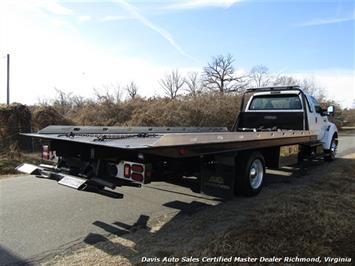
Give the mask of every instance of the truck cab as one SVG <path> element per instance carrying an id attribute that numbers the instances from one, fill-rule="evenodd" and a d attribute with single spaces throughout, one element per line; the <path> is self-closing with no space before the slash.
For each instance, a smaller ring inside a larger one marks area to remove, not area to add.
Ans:
<path id="1" fill-rule="evenodd" d="M 326 154 L 325 158 L 333 159 L 336 153 L 338 132 L 336 125 L 328 120 L 328 116 L 334 114 L 334 107 L 330 106 L 325 110 L 321 108 L 320 104 L 315 97 L 306 93 L 298 86 L 286 86 L 281 87 L 271 87 L 255 88 L 247 90 L 243 97 L 241 109 L 239 116 L 234 129 L 237 131 L 269 131 L 292 130 L 307 130 L 315 132 L 318 141 L 322 146 Z"/>

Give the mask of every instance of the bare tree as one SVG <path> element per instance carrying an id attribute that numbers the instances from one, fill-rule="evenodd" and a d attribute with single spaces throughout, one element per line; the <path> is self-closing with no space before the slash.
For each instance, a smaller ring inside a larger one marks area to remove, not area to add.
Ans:
<path id="1" fill-rule="evenodd" d="M 296 85 L 300 85 L 298 80 L 291 76 L 288 76 L 285 75 L 281 76 L 277 76 L 272 83 L 275 86 L 287 86 Z"/>
<path id="2" fill-rule="evenodd" d="M 72 93 L 67 93 L 59 89 L 55 88 L 57 95 L 53 100 L 53 105 L 61 114 L 65 114 L 72 106 L 71 97 L 72 97 Z"/>
<path id="3" fill-rule="evenodd" d="M 170 73 L 165 74 L 164 78 L 162 78 L 159 82 L 165 93 L 168 96 L 172 99 L 174 99 L 177 97 L 178 93 L 181 89 L 185 83 L 185 81 L 178 71 L 179 70 L 175 70 Z"/>
<path id="4" fill-rule="evenodd" d="M 130 98 L 130 99 L 134 99 L 137 96 L 138 92 L 138 86 L 134 83 L 136 82 L 132 81 L 125 87 L 125 89 L 127 92 Z"/>
<path id="5" fill-rule="evenodd" d="M 190 95 L 195 96 L 201 92 L 201 84 L 198 72 L 189 72 L 185 78 L 185 82 L 187 86 L 186 89 Z"/>
<path id="6" fill-rule="evenodd" d="M 232 56 L 229 54 L 226 56 L 221 55 L 213 58 L 212 62 L 208 63 L 208 66 L 204 68 L 203 73 L 203 82 L 205 87 L 212 90 L 217 90 L 221 93 L 230 92 L 237 92 L 241 90 L 246 87 L 248 83 L 246 79 L 248 75 L 242 76 L 236 76 L 234 66 L 233 67 L 234 60 Z"/>
<path id="7" fill-rule="evenodd" d="M 271 81 L 271 77 L 269 71 L 267 67 L 263 65 L 257 65 L 253 67 L 250 72 L 250 77 L 252 81 L 256 87 L 268 86 L 269 85 Z"/>
<path id="8" fill-rule="evenodd" d="M 71 99 L 72 103 L 74 107 L 79 107 L 79 108 L 84 106 L 86 104 L 87 100 L 88 99 L 86 99 L 82 96 L 78 95 L 74 95 Z"/>
<path id="9" fill-rule="evenodd" d="M 301 81 L 300 82 L 300 86 L 301 86 L 303 90 L 317 98 L 320 101 L 324 101 L 326 97 L 325 94 L 324 88 L 320 87 L 312 78 L 305 78 Z"/>
<path id="10" fill-rule="evenodd" d="M 109 102 L 113 104 L 116 103 L 120 103 L 122 99 L 122 92 L 119 84 L 104 84 L 100 89 L 94 88 L 94 94 L 98 102 Z M 104 93 L 101 92 L 104 91 Z"/>
<path id="11" fill-rule="evenodd" d="M 37 105 L 42 106 L 47 106 L 51 105 L 51 100 L 47 98 L 43 98 L 39 97 L 37 99 Z"/>
<path id="12" fill-rule="evenodd" d="M 297 85 L 301 87 L 304 91 L 315 97 L 320 101 L 324 101 L 325 99 L 325 93 L 323 88 L 316 84 L 314 80 L 310 78 L 298 79 L 295 78 L 291 76 L 279 76 L 274 80 L 273 85 L 278 85 L 282 86 L 282 85 L 286 86 L 293 85 Z"/>

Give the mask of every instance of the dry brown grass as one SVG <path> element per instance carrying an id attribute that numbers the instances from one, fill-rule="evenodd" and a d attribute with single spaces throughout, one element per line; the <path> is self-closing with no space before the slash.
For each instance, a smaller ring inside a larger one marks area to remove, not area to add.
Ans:
<path id="1" fill-rule="evenodd" d="M 353 224 L 355 217 L 355 155 L 342 159 L 330 164 L 322 163 L 306 176 L 302 178 L 293 178 L 288 184 L 268 187 L 256 198 L 238 198 L 220 205 L 203 209 L 191 215 L 182 215 L 170 214 L 158 220 L 152 219 L 148 225 L 151 229 L 142 229 L 120 237 L 115 236 L 92 246 L 88 245 L 78 250 L 75 248 L 68 250 L 45 262 L 46 265 L 81 265 L 112 264 L 119 265 L 140 264 L 141 256 L 193 256 L 197 257 L 210 256 L 300 256 L 304 257 L 329 256 L 335 257 L 339 256 L 350 257 L 355 253 L 355 232 Z"/>
<path id="2" fill-rule="evenodd" d="M 8 153 L 0 155 L 0 178 L 7 178 L 14 174 L 18 174 L 17 170 L 16 172 L 16 167 L 22 163 L 25 162 L 27 163 L 38 164 L 42 162 L 39 154 L 37 153 L 21 153 L 17 151 L 11 152 L 11 149 Z M 6 175 L 7 176 L 2 176 L 2 175 Z"/>
<path id="3" fill-rule="evenodd" d="M 33 111 L 32 116 L 33 120 L 32 127 L 34 131 L 37 131 L 46 127 L 49 125 L 72 125 L 73 123 L 74 122 L 69 119 L 64 117 L 54 108 L 50 106 L 40 106 L 42 107 L 35 108 Z"/>
<path id="4" fill-rule="evenodd" d="M 175 99 L 161 98 L 142 98 L 138 97 L 127 101 L 116 101 L 110 98 L 98 101 L 92 101 L 88 100 L 79 106 L 73 106 L 69 103 L 66 111 L 60 110 L 64 115 L 61 119 L 59 116 L 59 112 L 55 112 L 55 107 L 46 107 L 44 114 L 44 119 L 40 119 L 39 113 L 43 113 L 43 107 L 38 108 L 34 107 L 33 116 L 34 126 L 36 130 L 41 128 L 50 124 L 55 124 L 74 123 L 79 125 L 108 126 L 210 126 L 226 126 L 231 127 L 239 110 L 240 102 L 240 95 L 224 95 L 212 93 L 207 93 L 194 97 L 186 96 Z M 63 120 L 64 116 L 67 120 Z"/>
<path id="5" fill-rule="evenodd" d="M 170 100 L 172 99 L 159 99 L 149 102 L 139 109 L 134 110 L 131 120 L 127 123 L 131 125 L 154 126 L 209 126 L 230 127 L 232 126 L 240 107 L 240 97 L 231 95 L 209 94 L 205 94 L 195 98 L 189 98 Z"/>
<path id="6" fill-rule="evenodd" d="M 11 145 L 15 145 L 25 150 L 29 150 L 31 146 L 31 142 L 27 139 L 19 135 L 20 132 L 31 132 L 31 113 L 28 107 L 24 105 L 15 103 L 10 105 L 4 105 L 0 104 L 0 153 L 2 153 L 6 150 L 8 150 Z"/>

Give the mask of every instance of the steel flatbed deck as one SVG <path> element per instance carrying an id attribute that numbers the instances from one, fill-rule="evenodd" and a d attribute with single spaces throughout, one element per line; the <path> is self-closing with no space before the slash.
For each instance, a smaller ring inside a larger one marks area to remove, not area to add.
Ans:
<path id="1" fill-rule="evenodd" d="M 230 150 L 240 150 L 305 143 L 316 141 L 317 136 L 314 132 L 305 130 L 291 130 L 260 132 L 230 132 L 225 128 L 177 128 L 173 127 L 169 128 L 140 127 L 134 128 L 106 127 L 74 127 L 50 126 L 36 133 L 25 134 L 23 135 L 59 142 L 72 142 L 78 144 L 98 146 L 130 151 L 139 151 L 162 156 L 173 157 L 187 157 L 196 156 L 200 154 L 224 152 Z M 183 155 L 180 151 L 181 147 L 187 150 Z"/>

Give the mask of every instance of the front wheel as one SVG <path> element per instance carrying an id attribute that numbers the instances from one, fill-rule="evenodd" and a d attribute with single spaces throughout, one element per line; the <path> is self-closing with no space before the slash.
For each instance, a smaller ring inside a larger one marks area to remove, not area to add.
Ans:
<path id="1" fill-rule="evenodd" d="M 336 135 L 334 135 L 331 142 L 330 147 L 330 149 L 328 150 L 326 150 L 326 155 L 324 157 L 325 160 L 328 161 L 334 161 L 336 157 L 337 149 L 338 145 L 338 141 Z"/>
<path id="2" fill-rule="evenodd" d="M 263 184 L 265 175 L 265 163 L 263 155 L 259 152 L 253 152 L 251 153 L 241 154 L 238 160 L 237 175 L 237 181 L 236 185 L 237 191 L 241 193 L 246 196 L 254 196 L 260 193 L 262 189 Z"/>

